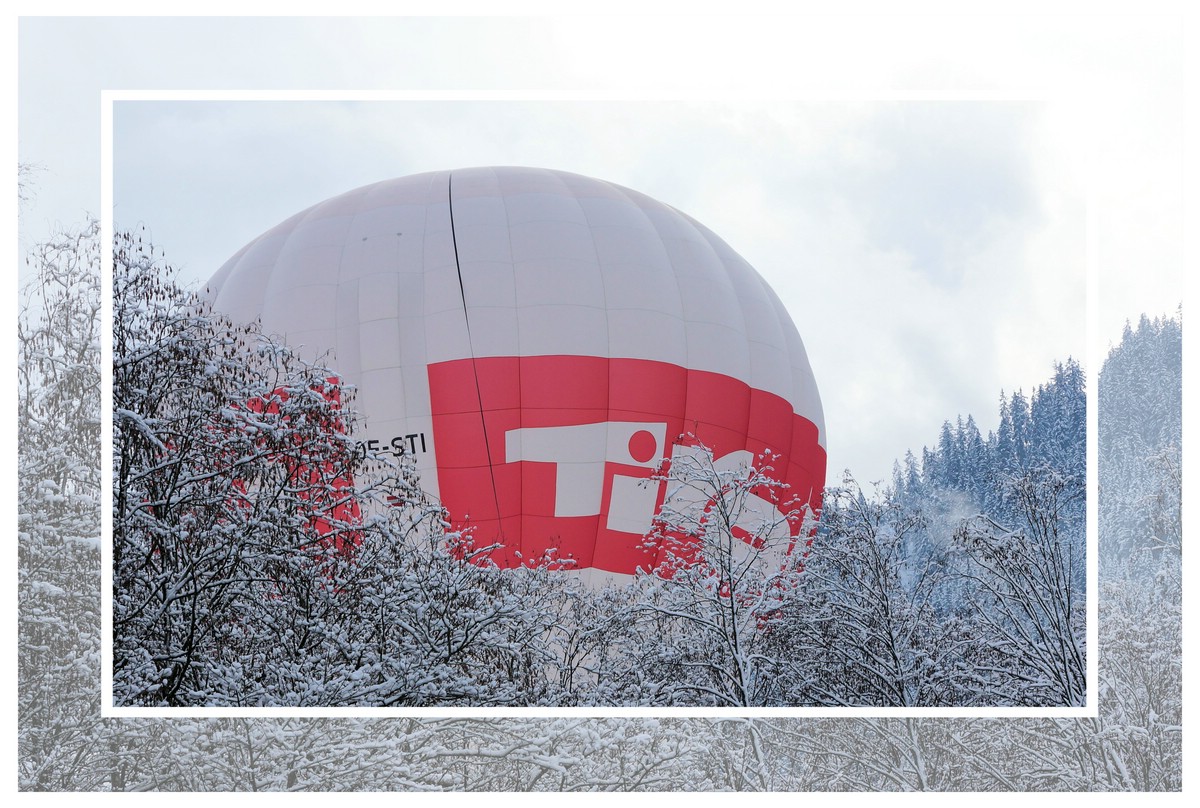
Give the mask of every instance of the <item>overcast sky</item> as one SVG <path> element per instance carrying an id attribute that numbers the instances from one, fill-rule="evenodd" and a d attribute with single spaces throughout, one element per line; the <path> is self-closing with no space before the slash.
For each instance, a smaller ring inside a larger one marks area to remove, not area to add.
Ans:
<path id="1" fill-rule="evenodd" d="M 245 243 L 291 214 L 355 186 L 422 171 L 480 165 L 532 165 L 578 172 L 634 188 L 687 213 L 713 229 L 765 276 L 791 312 L 809 353 L 826 413 L 831 483 L 848 467 L 862 482 L 889 477 L 893 460 L 935 442 L 942 421 L 971 413 L 985 433 L 996 426 L 998 393 L 1044 383 L 1057 360 L 1088 357 L 1086 290 L 1089 204 L 1101 293 L 1094 344 L 1101 359 L 1126 318 L 1171 313 L 1182 300 L 1181 41 L 1169 18 L 979 18 L 591 19 L 187 20 L 25 20 L 20 27 L 20 160 L 38 165 L 33 202 L 23 208 L 21 248 L 100 209 L 100 90 L 423 91 L 453 100 L 127 101 L 114 109 L 115 223 L 122 228 L 144 223 L 171 260 L 199 283 Z"/>

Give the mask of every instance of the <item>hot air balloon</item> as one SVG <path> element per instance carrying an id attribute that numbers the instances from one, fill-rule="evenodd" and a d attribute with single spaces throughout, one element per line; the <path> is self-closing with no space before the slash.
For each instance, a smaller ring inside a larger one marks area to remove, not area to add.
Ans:
<path id="1" fill-rule="evenodd" d="M 787 485 L 793 501 L 818 511 L 826 467 L 823 411 L 803 343 L 787 311 L 760 275 L 715 234 L 683 213 L 628 188 L 567 172 L 500 166 L 424 173 L 357 188 L 296 214 L 242 248 L 210 279 L 214 308 L 241 322 L 256 320 L 312 358 L 320 357 L 358 391 L 359 441 L 414 458 L 425 491 L 441 500 L 455 528 L 470 527 L 474 541 L 502 545 L 491 557 L 502 567 L 515 567 L 553 551 L 596 581 L 654 566 L 643 540 L 665 495 L 665 483 L 648 480 L 660 465 L 698 439 L 720 464 L 754 463 L 769 449 L 775 476 Z"/>

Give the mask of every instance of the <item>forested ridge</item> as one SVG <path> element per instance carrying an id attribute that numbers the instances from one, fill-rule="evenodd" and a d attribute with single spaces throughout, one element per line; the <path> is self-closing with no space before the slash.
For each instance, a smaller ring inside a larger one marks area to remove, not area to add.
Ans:
<path id="1" fill-rule="evenodd" d="M 972 416 L 946 423 L 933 446 L 900 461 L 889 484 L 867 491 L 850 476 L 828 491 L 820 525 L 804 563 L 778 573 L 723 573 L 717 561 L 666 581 L 652 577 L 597 598 L 548 565 L 512 576 L 471 563 L 470 550 L 446 553 L 437 509 L 422 501 L 407 469 L 353 452 L 325 456 L 304 491 L 276 478 L 280 463 L 247 464 L 219 490 L 203 465 L 230 456 L 211 449 L 215 433 L 243 441 L 244 433 L 161 404 L 128 363 L 117 369 L 114 469 L 99 469 L 98 240 L 92 229 L 42 247 L 29 305 L 19 324 L 19 677 L 19 779 L 29 790 L 164 789 L 1176 789 L 1180 787 L 1181 317 L 1143 319 L 1114 347 L 1100 373 L 1100 670 L 1098 719 L 102 719 L 99 715 L 99 474 L 125 475 L 138 506 L 114 510 L 114 580 L 142 580 L 142 590 L 121 589 L 114 604 L 114 693 L 132 704 L 643 705 L 1044 705 L 1083 704 L 1084 529 L 1084 370 L 1068 359 L 1033 393 L 1001 395 L 998 425 L 984 437 Z M 152 248 L 125 236 L 116 262 L 134 288 L 125 322 L 135 333 L 118 363 L 150 346 L 197 400 L 276 398 L 274 406 L 208 409 L 206 417 L 255 426 L 264 437 L 240 457 L 297 451 L 293 427 L 302 422 L 325 436 L 352 431 L 352 401 L 325 394 L 331 377 L 278 346 L 180 302 Z M 358 462 L 379 470 L 363 497 L 406 495 L 408 504 L 365 523 L 345 520 L 363 554 L 352 565 L 312 506 L 341 495 L 340 474 Z M 252 375 L 218 368 L 191 349 L 205 345 L 256 358 Z M 718 493 L 771 482 L 704 470 L 702 450 L 695 473 Z M 253 538 L 220 559 L 229 543 L 177 540 L 204 532 Z M 270 507 L 247 497 L 247 482 L 274 487 Z M 173 471 L 168 493 L 154 488 L 163 468 Z M 221 517 L 200 520 L 204 496 Z"/>

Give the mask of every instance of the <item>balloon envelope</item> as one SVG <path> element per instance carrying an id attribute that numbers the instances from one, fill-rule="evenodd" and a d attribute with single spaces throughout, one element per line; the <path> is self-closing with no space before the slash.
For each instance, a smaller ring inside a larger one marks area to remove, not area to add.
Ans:
<path id="1" fill-rule="evenodd" d="M 357 437 L 372 448 L 413 455 L 426 491 L 442 500 L 455 527 L 472 526 L 475 544 L 503 544 L 493 556 L 503 567 L 536 561 L 550 548 L 580 569 L 627 575 L 655 564 L 642 542 L 665 495 L 665 485 L 645 481 L 688 433 L 710 448 L 719 463 L 755 462 L 766 449 L 776 454 L 772 469 L 798 503 L 818 510 L 825 476 L 824 421 L 816 385 L 796 326 L 765 281 L 721 239 L 689 217 L 636 191 L 574 174 L 532 168 L 476 168 L 414 175 L 359 188 L 298 213 L 245 246 L 211 278 L 214 307 L 241 322 L 261 318 L 264 328 L 326 363 L 358 388 L 357 406 L 363 417 Z"/>

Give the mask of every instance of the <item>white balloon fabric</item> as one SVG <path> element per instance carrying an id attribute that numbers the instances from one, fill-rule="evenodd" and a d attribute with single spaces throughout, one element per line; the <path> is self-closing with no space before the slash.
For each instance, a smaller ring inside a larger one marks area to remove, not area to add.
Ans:
<path id="1" fill-rule="evenodd" d="M 264 329 L 326 363 L 358 389 L 357 407 L 365 418 L 356 437 L 370 446 L 414 455 L 426 492 L 441 498 L 456 527 L 472 526 L 475 543 L 504 544 L 492 557 L 503 566 L 533 563 L 551 548 L 578 567 L 626 575 L 655 564 L 642 542 L 665 495 L 665 485 L 644 483 L 685 434 L 693 435 L 726 462 L 772 450 L 774 475 L 789 485 L 796 504 L 819 510 L 825 471 L 824 421 L 818 392 L 800 336 L 780 301 L 753 268 L 701 223 L 640 193 L 603 181 L 553 170 L 507 167 L 434 172 L 379 182 L 327 200 L 286 220 L 236 253 L 208 283 L 216 309 L 243 323 L 260 318 Z"/>

